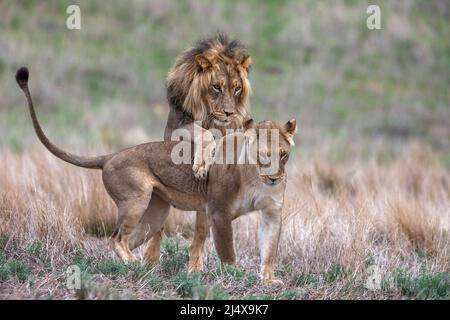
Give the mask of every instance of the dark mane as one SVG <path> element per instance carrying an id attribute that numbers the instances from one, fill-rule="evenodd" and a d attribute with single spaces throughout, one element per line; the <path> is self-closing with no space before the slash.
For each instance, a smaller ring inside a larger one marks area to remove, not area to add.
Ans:
<path id="1" fill-rule="evenodd" d="M 174 65 L 169 73 L 166 85 L 167 89 L 167 98 L 169 103 L 179 111 L 184 113 L 186 117 L 193 117 L 188 111 L 186 114 L 186 107 L 183 105 L 185 101 L 187 90 L 196 74 L 198 66 L 195 62 L 195 57 L 200 54 L 208 54 L 213 55 L 219 60 L 229 63 L 231 62 L 235 64 L 242 62 L 245 58 L 249 56 L 246 46 L 242 44 L 239 40 L 232 40 L 225 34 L 219 33 L 211 37 L 196 42 L 195 45 L 184 52 L 178 57 Z"/>

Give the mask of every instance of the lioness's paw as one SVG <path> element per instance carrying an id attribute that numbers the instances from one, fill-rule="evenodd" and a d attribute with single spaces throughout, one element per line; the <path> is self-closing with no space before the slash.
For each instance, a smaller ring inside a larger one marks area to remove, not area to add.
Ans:
<path id="1" fill-rule="evenodd" d="M 203 271 L 203 267 L 202 264 L 196 264 L 194 265 L 190 265 L 188 269 L 188 274 L 197 273 L 199 273 Z"/>
<path id="2" fill-rule="evenodd" d="M 262 282 L 264 285 L 277 286 L 283 286 L 284 284 L 284 282 L 282 280 L 274 278 L 270 279 L 263 279 Z"/>

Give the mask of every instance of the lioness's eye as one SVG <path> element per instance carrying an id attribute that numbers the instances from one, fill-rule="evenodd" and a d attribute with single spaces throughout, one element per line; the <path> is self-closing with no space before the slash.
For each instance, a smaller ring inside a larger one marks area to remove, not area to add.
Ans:
<path id="1" fill-rule="evenodd" d="M 242 88 L 240 87 L 236 87 L 235 90 L 235 95 L 236 95 L 240 92 Z"/>
<path id="2" fill-rule="evenodd" d="M 214 85 L 212 86 L 215 91 L 220 92 L 221 90 L 221 89 L 220 85 Z"/>

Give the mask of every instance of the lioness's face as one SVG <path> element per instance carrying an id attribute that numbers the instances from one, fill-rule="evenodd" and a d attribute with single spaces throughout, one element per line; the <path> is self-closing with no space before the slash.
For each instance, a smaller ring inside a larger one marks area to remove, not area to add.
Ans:
<path id="1" fill-rule="evenodd" d="M 254 140 L 257 144 L 257 161 L 262 181 L 267 185 L 274 186 L 285 180 L 285 167 L 290 155 L 291 148 L 293 144 L 293 136 L 297 129 L 296 120 L 293 119 L 284 124 L 277 123 L 269 121 L 264 121 L 257 124 L 249 124 L 248 121 L 244 124 L 247 131 L 253 129 L 255 139 Z"/>

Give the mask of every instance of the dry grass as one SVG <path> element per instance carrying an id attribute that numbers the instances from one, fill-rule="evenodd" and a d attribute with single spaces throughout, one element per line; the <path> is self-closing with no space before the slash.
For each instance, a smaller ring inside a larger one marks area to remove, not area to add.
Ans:
<path id="1" fill-rule="evenodd" d="M 234 225 L 239 268 L 228 272 L 217 271 L 217 260 L 210 238 L 207 242 L 207 271 L 200 280 L 192 278 L 183 278 L 185 267 L 185 250 L 192 232 L 193 214 L 173 212 L 171 219 L 171 233 L 180 246 L 166 252 L 164 266 L 151 270 L 135 266 L 130 275 L 128 268 L 115 260 L 107 245 L 107 238 L 116 220 L 115 208 L 102 186 L 99 172 L 80 169 L 63 163 L 38 146 L 20 156 L 5 149 L 0 152 L 0 224 L 1 247 L 7 259 L 21 261 L 32 276 L 25 275 L 21 282 L 19 273 L 0 282 L 0 297 L 15 297 L 104 298 L 119 297 L 152 298 L 164 296 L 175 297 L 186 295 L 185 285 L 202 281 L 206 286 L 207 297 L 219 298 L 224 291 L 232 297 L 321 298 L 386 298 L 415 297 L 394 283 L 396 271 L 403 270 L 414 278 L 426 271 L 430 276 L 441 273 L 448 277 L 450 266 L 449 240 L 448 236 L 450 217 L 450 173 L 442 168 L 429 149 L 421 145 L 410 145 L 399 159 L 386 163 L 363 163 L 360 159 L 345 165 L 332 165 L 325 162 L 306 163 L 293 159 L 290 167 L 281 243 L 279 249 L 278 272 L 285 283 L 285 288 L 263 287 L 253 280 L 259 263 L 256 244 L 258 215 L 254 214 L 238 219 Z M 89 280 L 81 292 L 72 292 L 66 289 L 64 271 L 73 262 L 91 265 Z M 364 286 L 374 265 L 383 280 L 383 288 L 369 291 Z M 448 281 L 444 285 L 444 297 L 448 297 Z M 33 249 L 37 242 L 41 247 L 37 253 Z M 218 286 L 221 291 L 214 293 L 213 286 Z M 158 283 L 168 284 L 159 289 Z M 170 265 L 180 262 L 181 266 Z"/>

